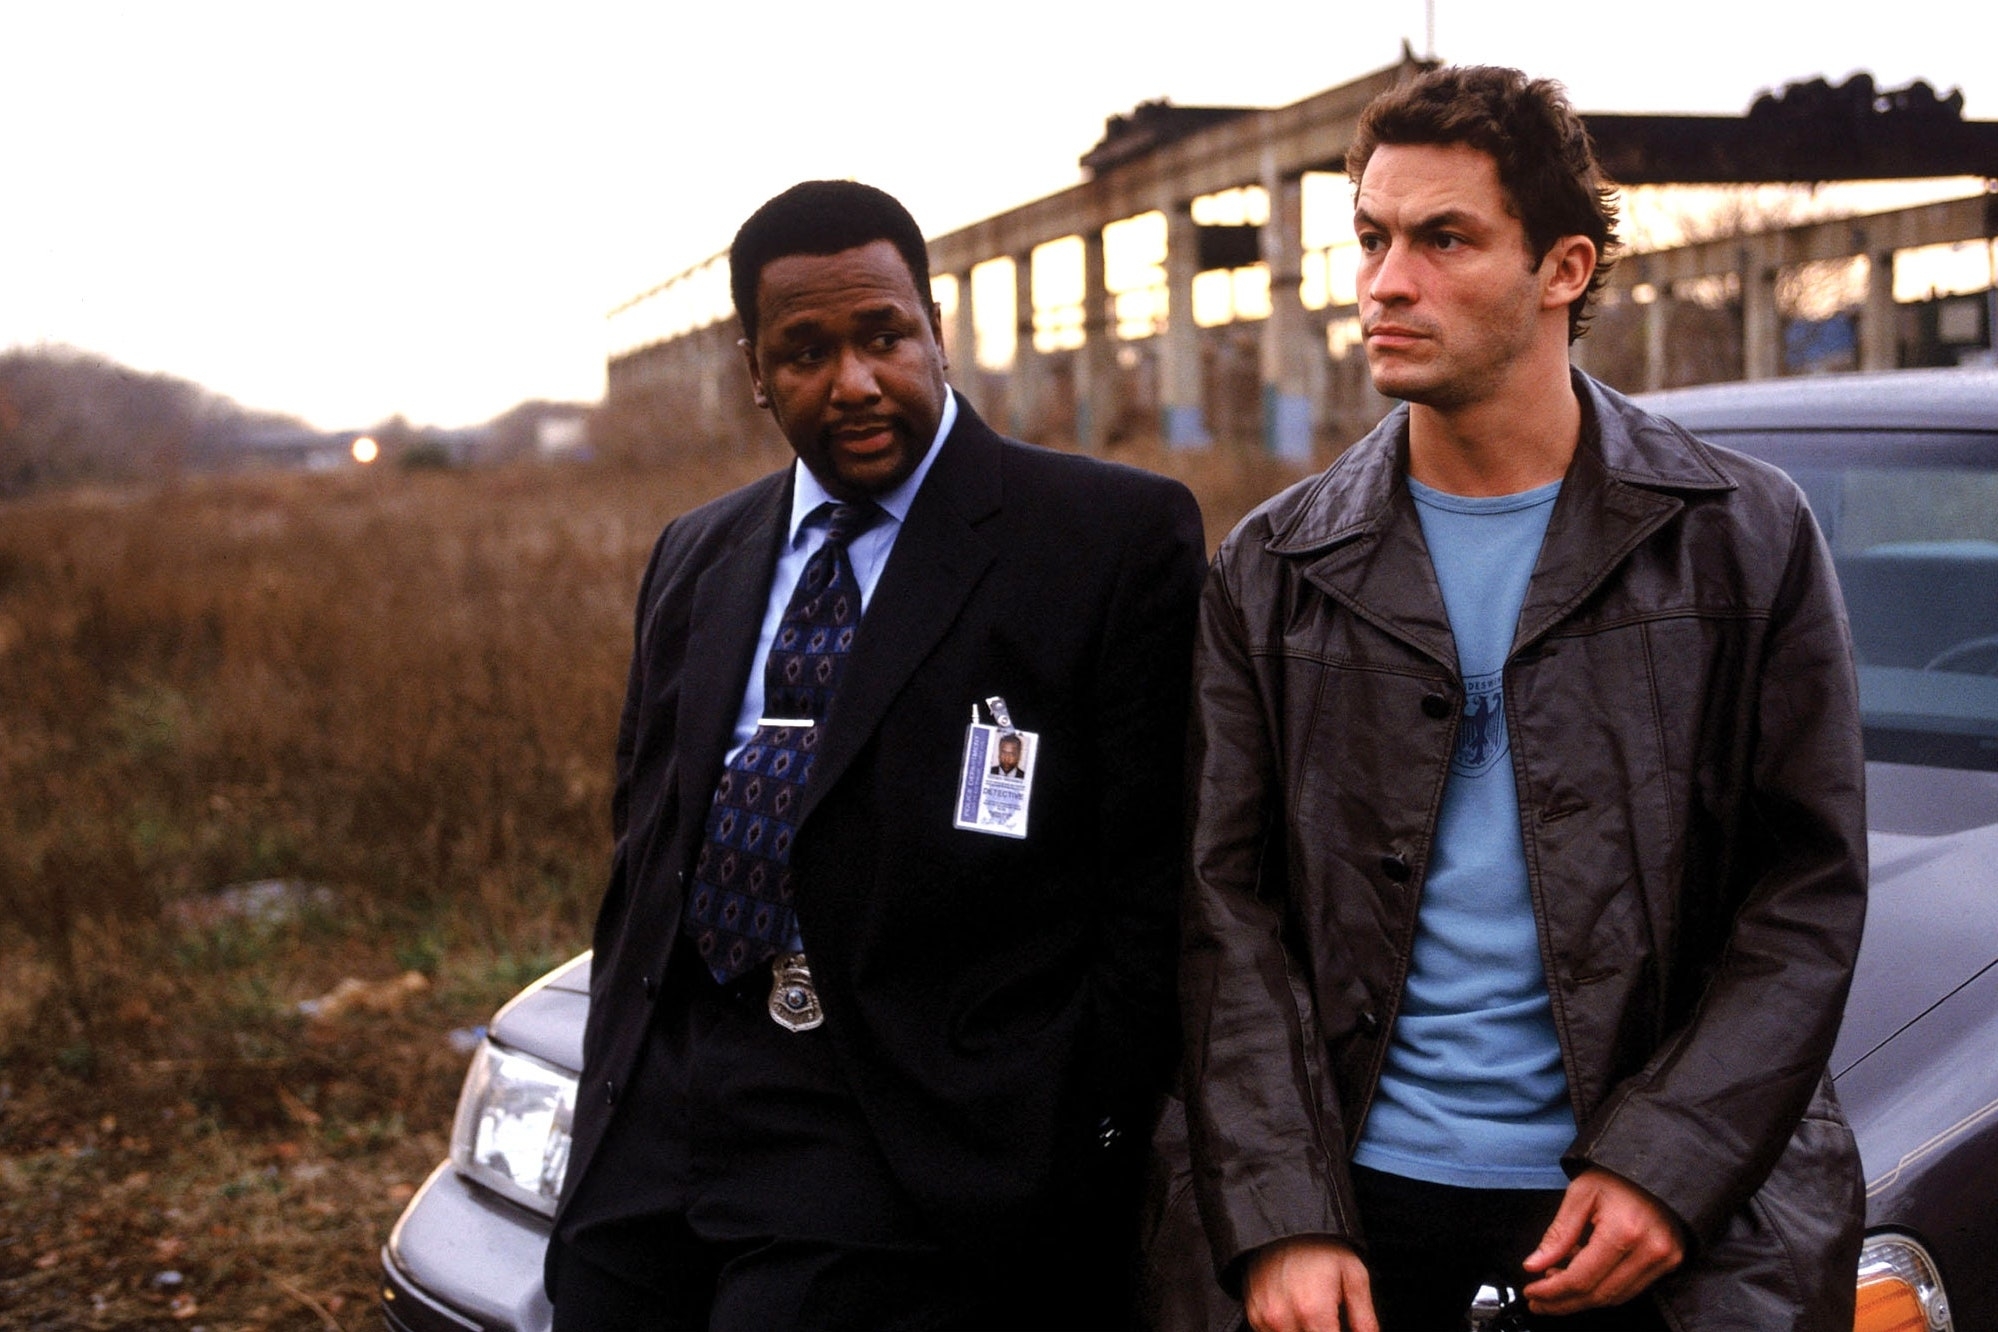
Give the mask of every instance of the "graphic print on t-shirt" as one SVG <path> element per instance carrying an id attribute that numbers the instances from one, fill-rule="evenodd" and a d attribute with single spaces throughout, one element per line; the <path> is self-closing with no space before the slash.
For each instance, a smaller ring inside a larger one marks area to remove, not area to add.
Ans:
<path id="1" fill-rule="evenodd" d="M 1507 731 L 1503 705 L 1502 671 L 1467 678 L 1464 710 L 1451 765 L 1453 773 L 1468 777 L 1477 776 L 1489 770 L 1507 751 Z"/>

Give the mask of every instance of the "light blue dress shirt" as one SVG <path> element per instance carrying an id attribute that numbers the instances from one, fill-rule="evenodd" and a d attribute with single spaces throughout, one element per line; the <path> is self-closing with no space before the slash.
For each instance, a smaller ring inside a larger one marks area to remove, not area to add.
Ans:
<path id="1" fill-rule="evenodd" d="M 807 528 L 806 520 L 820 504 L 839 502 L 800 461 L 794 463 L 793 499 L 786 541 L 775 566 L 758 640 L 727 758 L 731 760 L 748 742 L 763 714 L 765 663 L 796 582 L 813 553 L 823 544 L 825 533 L 822 521 Z M 911 475 L 892 490 L 873 498 L 887 516 L 848 543 L 848 555 L 858 581 L 864 614 L 914 500 L 959 414 L 954 392 L 947 388 L 944 407 L 935 438 Z"/>

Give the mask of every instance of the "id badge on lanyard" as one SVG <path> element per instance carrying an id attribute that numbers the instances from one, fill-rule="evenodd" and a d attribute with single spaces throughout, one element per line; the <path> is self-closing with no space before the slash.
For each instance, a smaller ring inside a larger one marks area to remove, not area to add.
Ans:
<path id="1" fill-rule="evenodd" d="M 960 830 L 1017 838 L 1027 837 L 1034 777 L 1039 767 L 1039 734 L 1014 727 L 1004 698 L 995 695 L 983 701 L 992 722 L 982 721 L 980 705 L 974 702 L 962 757 L 959 788 L 953 823 Z"/>

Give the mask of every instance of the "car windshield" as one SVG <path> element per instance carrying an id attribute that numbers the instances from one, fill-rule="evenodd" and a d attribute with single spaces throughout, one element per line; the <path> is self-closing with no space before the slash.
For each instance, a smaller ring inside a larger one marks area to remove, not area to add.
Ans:
<path id="1" fill-rule="evenodd" d="M 1800 483 L 1831 546 L 1852 623 L 1869 760 L 1998 771 L 1998 434 L 1864 431 L 1812 433 L 1703 431 L 1707 438 L 1777 462 Z"/>

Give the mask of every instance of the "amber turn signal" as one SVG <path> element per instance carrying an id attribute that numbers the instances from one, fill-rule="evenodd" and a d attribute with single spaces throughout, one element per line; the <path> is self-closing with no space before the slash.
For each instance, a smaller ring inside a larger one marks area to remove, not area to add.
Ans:
<path id="1" fill-rule="evenodd" d="M 1855 1332 L 1953 1332 L 1954 1323 L 1934 1262 L 1919 1242 L 1902 1235 L 1886 1234 L 1867 1237 L 1857 1272 Z"/>

